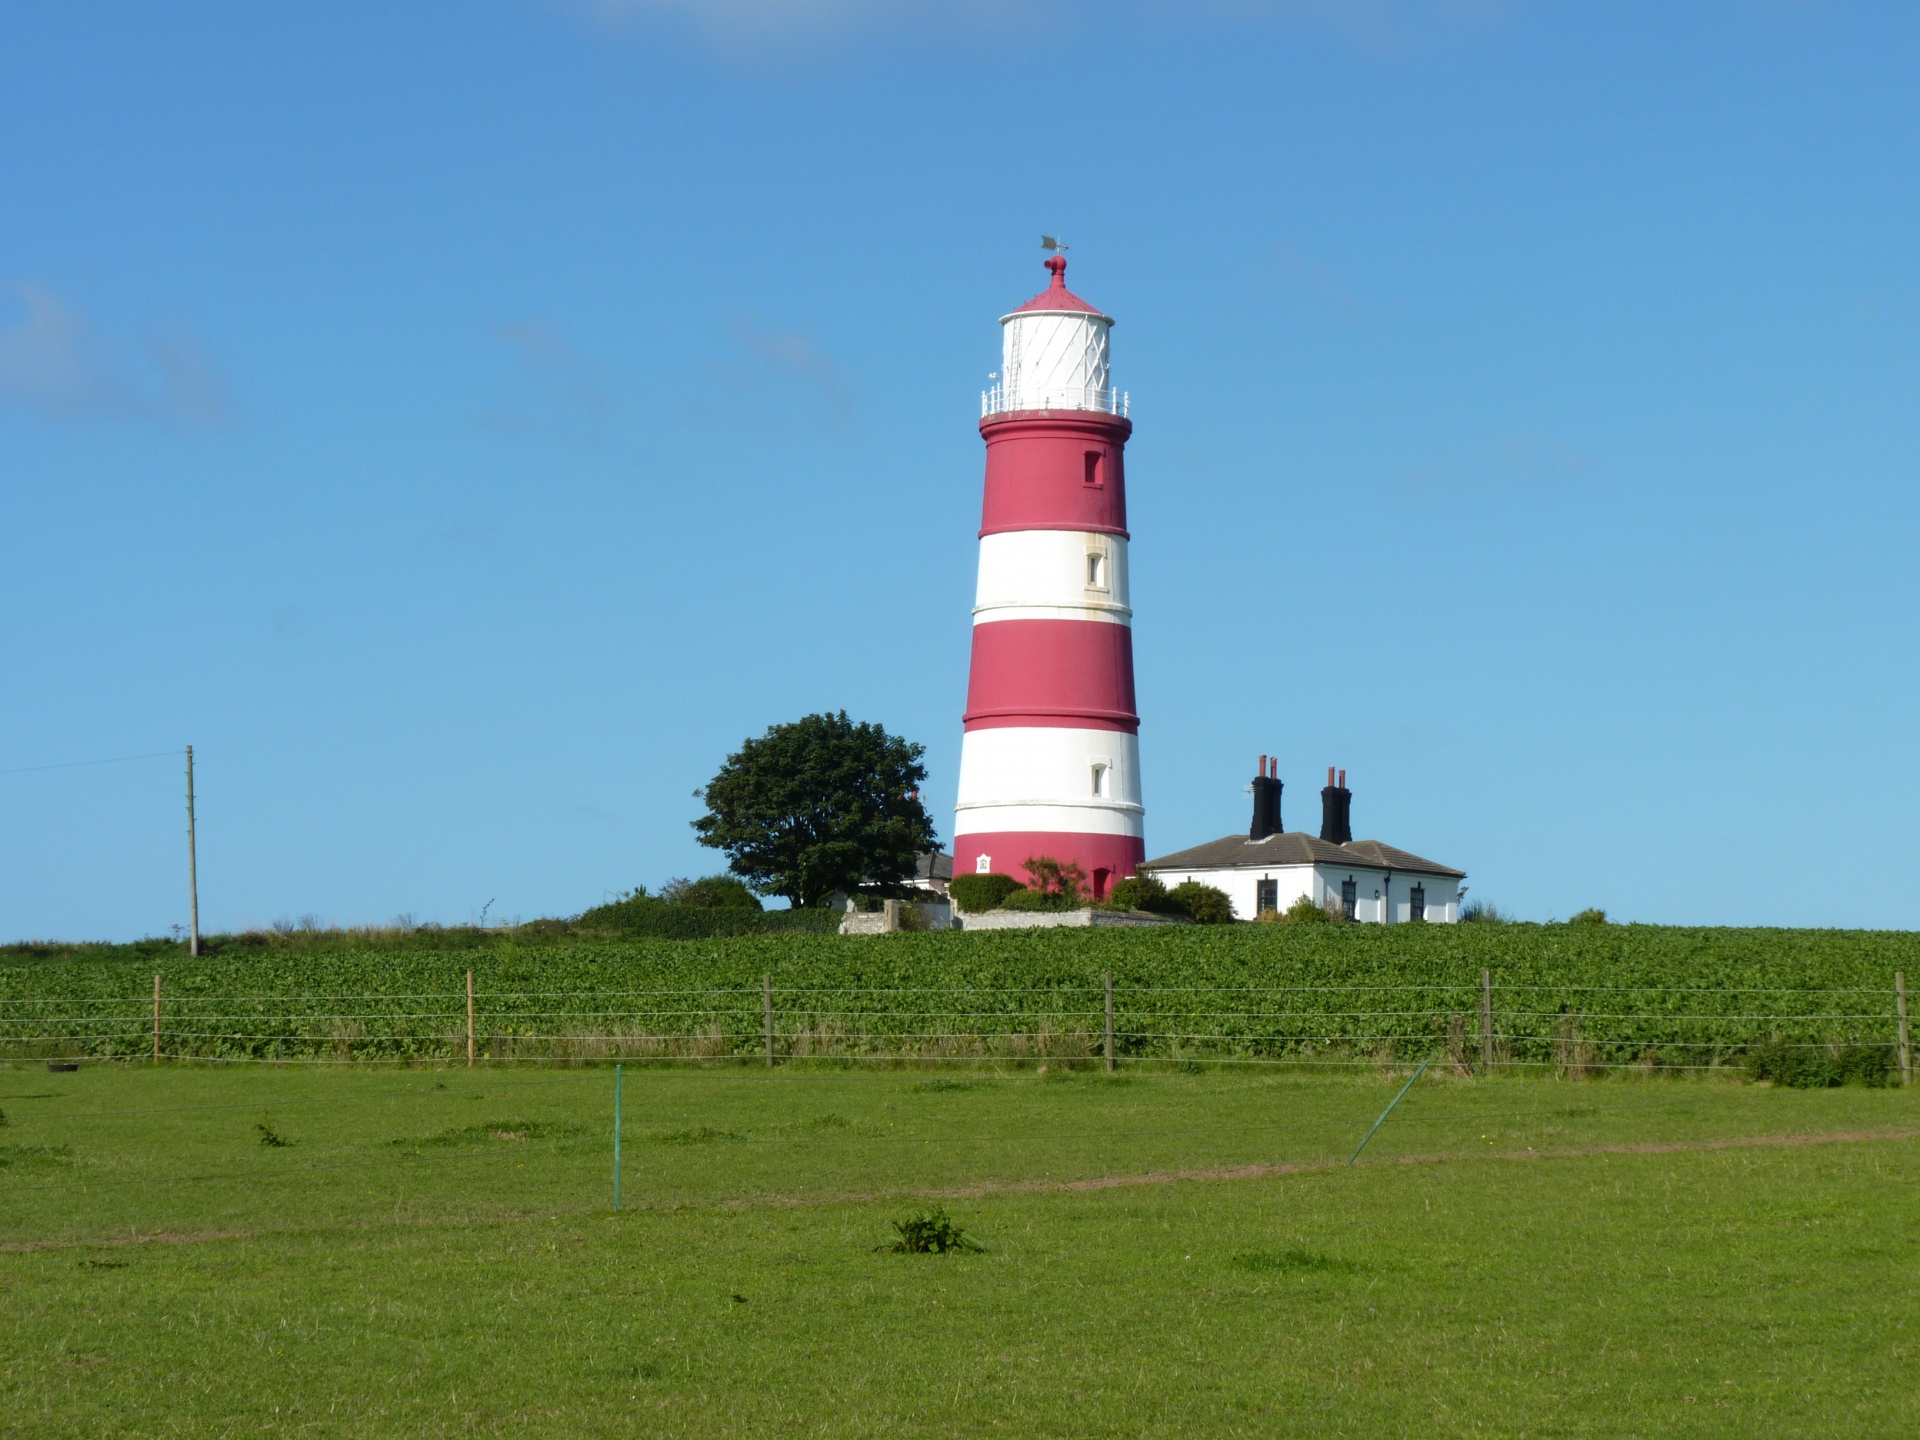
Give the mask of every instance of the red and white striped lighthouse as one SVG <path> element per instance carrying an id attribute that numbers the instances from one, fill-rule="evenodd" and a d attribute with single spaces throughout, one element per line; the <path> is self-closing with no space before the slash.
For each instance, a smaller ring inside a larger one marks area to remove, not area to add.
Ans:
<path id="1" fill-rule="evenodd" d="M 981 427 L 987 453 L 979 570 L 954 843 L 955 873 L 1000 871 L 1025 881 L 1024 861 L 1042 855 L 1080 865 L 1100 897 L 1114 880 L 1131 875 L 1145 856 L 1131 641 L 1123 449 L 1131 430 L 1126 397 L 1110 386 L 1110 319 L 1066 288 L 1064 255 L 1045 261 L 1053 280 L 1044 292 L 1003 318 L 1003 363 L 995 387 L 983 396 Z"/>

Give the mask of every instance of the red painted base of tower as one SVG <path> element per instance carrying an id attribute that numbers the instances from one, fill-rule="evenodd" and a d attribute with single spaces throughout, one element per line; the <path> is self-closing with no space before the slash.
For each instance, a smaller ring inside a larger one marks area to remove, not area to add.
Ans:
<path id="1" fill-rule="evenodd" d="M 1113 882 L 1134 875 L 1145 854 L 1143 838 L 1073 832 L 995 832 L 959 835 L 954 842 L 954 874 L 961 875 L 977 873 L 979 856 L 988 855 L 991 871 L 1006 874 L 1026 885 L 1031 879 L 1025 868 L 1026 859 L 1043 856 L 1080 865 L 1088 877 L 1094 899 L 1104 899 Z"/>

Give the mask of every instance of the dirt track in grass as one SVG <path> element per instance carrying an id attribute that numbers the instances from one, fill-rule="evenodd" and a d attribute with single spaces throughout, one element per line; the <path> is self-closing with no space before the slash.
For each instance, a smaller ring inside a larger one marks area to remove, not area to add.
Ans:
<path id="1" fill-rule="evenodd" d="M 1212 1168 L 1181 1169 L 1061 1181 L 1031 1180 L 988 1183 L 972 1186 L 897 1192 L 872 1192 L 834 1196 L 727 1202 L 728 1208 L 753 1208 L 765 1204 L 800 1205 L 861 1202 L 895 1198 L 971 1199 L 1006 1193 L 1079 1192 L 1202 1181 L 1244 1180 L 1347 1169 L 1345 1161 L 1315 1161 Z M 1369 1163 L 1375 1167 L 1394 1165 L 1436 1165 L 1475 1160 L 1531 1160 L 1587 1158 L 1610 1155 L 1645 1155 L 1909 1140 L 1920 1137 L 1920 1128 L 1890 1130 L 1737 1137 L 1692 1141 L 1657 1142 L 1514 1151 L 1431 1153 Z"/>

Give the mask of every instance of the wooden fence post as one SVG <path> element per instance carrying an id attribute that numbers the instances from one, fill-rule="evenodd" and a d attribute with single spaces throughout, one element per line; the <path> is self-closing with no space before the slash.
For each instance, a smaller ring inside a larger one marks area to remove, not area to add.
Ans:
<path id="1" fill-rule="evenodd" d="M 775 1063 L 775 1039 L 772 984 L 770 973 L 763 975 L 763 1010 L 765 1063 L 767 1067 L 773 1067 Z"/>
<path id="2" fill-rule="evenodd" d="M 161 1028 L 162 978 L 160 974 L 156 973 L 154 981 L 152 1024 L 152 1058 L 157 1063 L 161 1058 Z"/>
<path id="3" fill-rule="evenodd" d="M 1895 982 L 1898 1058 L 1902 1086 L 1912 1085 L 1912 1058 L 1910 1045 L 1908 1008 L 1905 973 L 1896 971 Z"/>
<path id="4" fill-rule="evenodd" d="M 476 1053 L 475 1034 L 475 1004 L 473 971 L 469 969 L 466 973 L 466 1021 L 467 1063 L 469 1067 L 474 1066 Z"/>
<path id="5" fill-rule="evenodd" d="M 1491 980 L 1490 968 L 1483 968 L 1481 979 L 1480 1024 L 1482 1075 L 1491 1075 L 1494 1063 L 1494 1045 L 1492 1011 Z"/>
<path id="6" fill-rule="evenodd" d="M 1113 1073 L 1115 1069 L 1114 1030 L 1114 993 L 1112 972 L 1108 970 L 1105 974 L 1105 1029 L 1104 1046 L 1105 1068 L 1108 1073 Z"/>

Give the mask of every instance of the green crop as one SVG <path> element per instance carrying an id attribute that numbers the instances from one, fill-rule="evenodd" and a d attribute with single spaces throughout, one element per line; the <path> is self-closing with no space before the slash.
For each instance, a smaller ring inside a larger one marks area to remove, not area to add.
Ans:
<path id="1" fill-rule="evenodd" d="M 775 986 L 776 1051 L 783 1056 L 1083 1057 L 1099 1052 L 1104 1030 L 1102 975 L 1115 977 L 1115 1047 L 1120 1056 L 1178 1061 L 1403 1059 L 1423 1055 L 1478 1061 L 1481 969 L 1492 971 L 1496 1059 L 1577 1071 L 1591 1065 L 1693 1066 L 1726 1063 L 1762 1042 L 1814 1048 L 1893 1043 L 1893 973 L 1920 969 L 1920 937 L 1911 933 L 1603 926 L 1247 926 L 1129 930 L 1062 929 L 853 937 L 798 935 L 699 940 L 617 939 L 561 933 L 456 932 L 216 943 L 198 960 L 151 945 L 0 954 L 0 1055 L 135 1058 L 151 1052 L 152 974 L 163 972 L 162 1048 L 168 1056 L 271 1060 L 441 1060 L 465 1056 L 467 971 L 474 972 L 477 1047 L 484 1057 L 758 1057 L 764 1048 L 763 976 Z"/>

